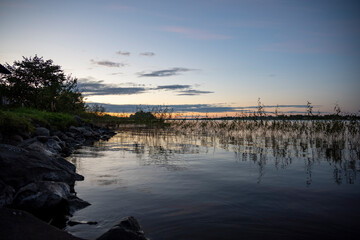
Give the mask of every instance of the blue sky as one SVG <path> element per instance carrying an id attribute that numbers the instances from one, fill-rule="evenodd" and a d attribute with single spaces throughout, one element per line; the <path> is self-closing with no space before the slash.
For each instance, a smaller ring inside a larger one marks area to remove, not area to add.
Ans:
<path id="1" fill-rule="evenodd" d="M 336 102 L 345 112 L 358 112 L 360 108 L 360 98 L 358 92 L 360 88 L 360 2 L 347 0 L 198 0 L 194 1 L 140 0 L 108 1 L 104 0 L 70 1 L 13 1 L 0 0 L 0 34 L 2 41 L 0 48 L 0 64 L 8 63 L 37 54 L 63 67 L 64 71 L 78 78 L 87 102 L 104 103 L 111 111 L 126 112 L 138 105 L 170 105 L 177 111 L 211 111 L 219 114 L 223 111 L 235 112 L 246 107 L 256 106 L 259 97 L 269 112 L 274 109 L 270 106 L 281 105 L 284 111 L 304 111 L 303 105 L 310 101 L 318 111 L 331 112 Z"/>

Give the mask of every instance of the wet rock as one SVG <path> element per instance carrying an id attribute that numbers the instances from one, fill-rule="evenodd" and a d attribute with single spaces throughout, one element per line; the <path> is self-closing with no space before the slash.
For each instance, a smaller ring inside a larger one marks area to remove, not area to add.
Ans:
<path id="1" fill-rule="evenodd" d="M 84 208 L 90 205 L 90 203 L 80 199 L 70 192 L 70 186 L 62 182 L 42 181 L 31 183 L 21 188 L 16 194 L 13 201 L 13 206 L 19 209 L 21 209 L 41 215 L 41 217 L 46 218 L 50 218 L 53 216 L 61 216 L 72 215 L 76 211 L 80 209 Z"/>
<path id="2" fill-rule="evenodd" d="M 76 211 L 84 208 L 92 204 L 79 198 L 75 197 L 72 197 L 67 200 L 68 201 L 69 209 L 69 214 L 71 215 Z"/>
<path id="3" fill-rule="evenodd" d="M 47 128 L 41 127 L 37 127 L 34 132 L 34 135 L 37 136 L 50 136 L 50 132 Z"/>
<path id="4" fill-rule="evenodd" d="M 14 200 L 13 205 L 21 209 L 31 210 L 48 209 L 53 209 L 65 206 L 66 200 L 71 197 L 70 188 L 68 184 L 62 182 L 42 181 L 31 183 L 21 188 L 16 194 Z"/>
<path id="5" fill-rule="evenodd" d="M 10 142 L 15 144 L 16 145 L 22 142 L 23 142 L 23 138 L 19 135 L 17 134 L 13 134 L 15 135 L 11 135 L 9 141 L 10 139 Z"/>
<path id="6" fill-rule="evenodd" d="M 74 236 L 73 236 L 66 232 L 58 229 L 42 221 L 35 217 L 31 214 L 24 211 L 12 209 L 4 208 L 0 208 L 0 239 L 5 240 L 29 239 L 38 240 L 46 239 L 57 240 L 83 240 L 79 238 Z"/>
<path id="7" fill-rule="evenodd" d="M 81 224 L 96 225 L 99 223 L 95 221 L 77 221 L 71 220 L 67 222 L 68 227 L 69 226 L 73 226 Z"/>
<path id="8" fill-rule="evenodd" d="M 51 157 L 55 155 L 56 153 L 53 152 L 48 149 L 44 144 L 45 143 L 39 142 L 41 141 L 36 141 L 26 147 L 26 149 L 32 151 L 36 151 L 40 153 L 49 157 Z"/>
<path id="9" fill-rule="evenodd" d="M 53 153 L 56 154 L 61 152 L 62 150 L 62 149 L 58 142 L 55 140 L 51 138 L 46 142 L 46 145 L 45 145 L 47 149 L 48 150 Z"/>
<path id="10" fill-rule="evenodd" d="M 0 207 L 6 206 L 12 204 L 15 192 L 15 191 L 11 186 L 7 185 L 2 181 L 0 179 Z"/>
<path id="11" fill-rule="evenodd" d="M 128 240 L 147 240 L 147 239 L 144 235 L 144 233 L 140 226 L 138 222 L 134 217 L 130 216 L 123 219 L 122 219 L 120 223 L 114 226 L 108 231 L 96 239 L 99 240 L 113 240 L 117 239 Z"/>
<path id="12" fill-rule="evenodd" d="M 0 144 L 0 178 L 7 184 L 11 186 L 16 190 L 30 183 L 38 181 L 47 181 L 64 182 L 70 185 L 74 185 L 75 180 L 84 178 L 80 175 L 75 173 L 75 166 L 64 159 L 60 159 L 54 158 L 37 149 L 26 149 L 5 144 Z M 39 142 L 35 142 L 34 144 Z"/>
<path id="13" fill-rule="evenodd" d="M 38 136 L 36 137 L 37 141 L 44 143 L 46 143 L 48 141 L 49 137 L 47 136 Z"/>

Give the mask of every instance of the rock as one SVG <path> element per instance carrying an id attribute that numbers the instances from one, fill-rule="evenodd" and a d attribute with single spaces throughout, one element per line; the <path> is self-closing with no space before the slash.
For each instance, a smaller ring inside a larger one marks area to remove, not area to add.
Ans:
<path id="1" fill-rule="evenodd" d="M 50 132 L 47 128 L 41 127 L 37 127 L 34 132 L 34 135 L 37 136 L 50 136 Z"/>
<path id="2" fill-rule="evenodd" d="M 46 145 L 45 145 L 48 150 L 55 154 L 59 153 L 63 150 L 62 149 L 57 141 L 51 138 L 46 142 Z"/>
<path id="3" fill-rule="evenodd" d="M 15 191 L 12 187 L 7 185 L 2 181 L 0 179 L 0 207 L 6 206 L 12 204 L 15 192 Z"/>
<path id="4" fill-rule="evenodd" d="M 64 208 L 68 199 L 71 197 L 70 188 L 66 183 L 59 182 L 45 181 L 40 181 L 38 182 L 31 183 L 19 189 L 14 198 L 13 205 L 18 208 L 32 211 L 45 210 L 51 209 Z"/>
<path id="5" fill-rule="evenodd" d="M 74 115 L 74 120 L 76 121 L 78 125 L 84 125 L 85 123 L 80 117 L 76 115 L 75 117 Z"/>
<path id="6" fill-rule="evenodd" d="M 55 153 L 46 148 L 46 146 L 41 142 L 37 141 L 27 146 L 26 149 L 32 151 L 36 151 L 40 153 L 49 157 L 51 157 L 55 155 Z"/>
<path id="7" fill-rule="evenodd" d="M 92 204 L 90 204 L 90 203 L 81 199 L 76 197 L 73 197 L 68 199 L 69 210 L 69 214 L 71 215 L 76 211 L 84 208 Z"/>
<path id="8" fill-rule="evenodd" d="M 19 135 L 15 134 L 10 137 L 10 142 L 15 143 L 16 145 L 22 142 L 23 142 L 23 138 Z"/>
<path id="9" fill-rule="evenodd" d="M 68 227 L 69 226 L 73 226 L 81 224 L 96 225 L 99 223 L 95 221 L 75 221 L 71 220 L 67 222 Z"/>
<path id="10" fill-rule="evenodd" d="M 4 240 L 27 239 L 40 240 L 44 239 L 59 240 L 83 240 L 64 231 L 59 230 L 55 227 L 48 224 L 35 217 L 29 213 L 19 210 L 10 209 L 6 208 L 0 208 L 0 239 Z"/>
<path id="11" fill-rule="evenodd" d="M 16 194 L 13 201 L 13 206 L 19 209 L 26 210 L 35 214 L 44 219 L 50 219 L 54 217 L 57 217 L 64 220 L 66 215 L 72 215 L 76 211 L 80 209 L 84 208 L 90 205 L 90 203 L 80 199 L 70 192 L 70 186 L 62 182 L 42 181 L 31 183 L 21 188 Z"/>
<path id="12" fill-rule="evenodd" d="M 33 143 L 38 141 L 37 137 L 33 137 L 35 138 L 30 138 L 25 140 L 20 144 L 17 146 L 22 147 L 26 147 L 32 144 Z"/>
<path id="13" fill-rule="evenodd" d="M 144 235 L 144 233 L 141 228 L 138 222 L 134 217 L 130 216 L 123 219 L 122 219 L 120 223 L 114 226 L 108 231 L 96 239 L 99 240 L 113 240 L 117 239 L 126 240 L 147 240 L 147 239 Z"/>
<path id="14" fill-rule="evenodd" d="M 49 137 L 47 136 L 37 136 L 36 139 L 41 142 L 44 143 L 46 143 L 48 141 Z"/>
<path id="15" fill-rule="evenodd" d="M 5 144 L 0 144 L 0 177 L 4 182 L 6 184 L 11 186 L 16 190 L 30 183 L 38 181 L 47 181 L 64 182 L 71 186 L 73 185 L 76 180 L 84 179 L 81 175 L 75 173 L 75 166 L 64 159 L 54 158 L 36 149 L 26 149 Z"/>

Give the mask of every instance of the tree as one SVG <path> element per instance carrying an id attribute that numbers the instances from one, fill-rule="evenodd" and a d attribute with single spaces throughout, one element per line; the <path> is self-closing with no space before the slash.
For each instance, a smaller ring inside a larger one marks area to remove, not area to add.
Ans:
<path id="1" fill-rule="evenodd" d="M 31 107 L 42 110 L 64 112 L 75 112 L 80 110 L 84 111 L 84 104 L 82 96 L 77 87 L 77 79 L 70 76 L 66 76 L 60 66 L 54 65 L 52 60 L 45 60 L 41 57 L 36 56 L 32 58 L 23 57 L 23 61 L 15 61 L 12 66 L 7 63 L 7 67 L 12 73 L 2 78 L 1 87 L 3 93 L 11 105 Z"/>

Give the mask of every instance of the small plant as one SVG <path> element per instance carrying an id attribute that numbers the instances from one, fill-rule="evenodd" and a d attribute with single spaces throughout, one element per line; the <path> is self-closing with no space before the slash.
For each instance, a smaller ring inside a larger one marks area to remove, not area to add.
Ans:
<path id="1" fill-rule="evenodd" d="M 307 102 L 307 114 L 308 116 L 312 116 L 313 115 L 312 110 L 313 112 L 313 106 L 311 105 L 312 103 L 308 101 Z"/>

